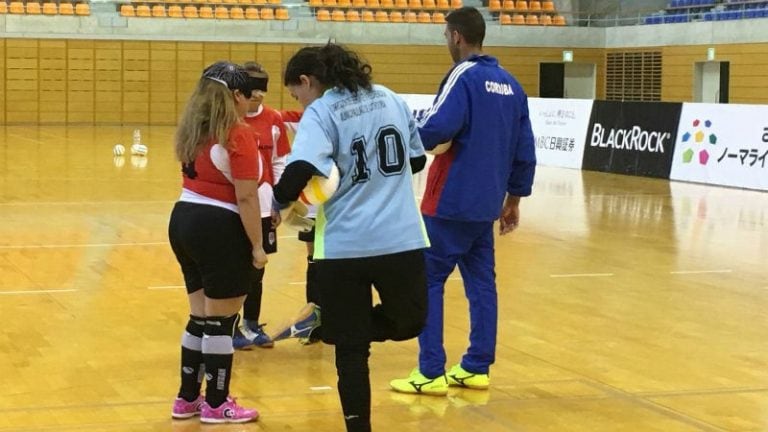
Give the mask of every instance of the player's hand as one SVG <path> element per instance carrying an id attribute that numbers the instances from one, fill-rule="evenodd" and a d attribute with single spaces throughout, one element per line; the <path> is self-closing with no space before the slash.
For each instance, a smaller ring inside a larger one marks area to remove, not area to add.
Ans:
<path id="1" fill-rule="evenodd" d="M 500 235 L 504 235 L 512 232 L 518 227 L 520 218 L 519 203 L 520 198 L 509 196 L 504 204 L 500 220 Z"/>
<path id="2" fill-rule="evenodd" d="M 280 210 L 280 216 L 283 223 L 290 227 L 299 231 L 306 232 L 311 231 L 314 226 L 314 222 L 311 218 L 307 217 L 308 211 L 307 206 L 297 200 L 284 209 Z"/>
<path id="3" fill-rule="evenodd" d="M 262 246 L 258 246 L 253 248 L 252 253 L 253 260 L 252 265 L 257 269 L 263 269 L 266 265 L 268 261 L 268 258 Z"/>
<path id="4" fill-rule="evenodd" d="M 281 224 L 282 220 L 282 219 L 279 212 L 273 209 L 271 212 L 271 218 L 272 228 L 275 229 Z"/>

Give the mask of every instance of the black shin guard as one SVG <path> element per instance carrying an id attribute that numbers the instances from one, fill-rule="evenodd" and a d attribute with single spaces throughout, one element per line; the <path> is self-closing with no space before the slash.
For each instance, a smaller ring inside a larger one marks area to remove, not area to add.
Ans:
<path id="1" fill-rule="evenodd" d="M 346 425 L 347 432 L 371 432 L 370 414 L 371 392 L 370 388 L 368 363 L 369 351 L 369 345 L 336 345 L 336 363 L 338 378 L 338 389 Z"/>
<path id="2" fill-rule="evenodd" d="M 265 269 L 254 269 L 253 280 L 252 278 L 250 290 L 244 302 L 243 311 L 243 316 L 244 320 L 253 321 L 257 323 L 259 322 L 262 299 L 263 291 L 263 278 L 265 273 Z"/>
<path id="3" fill-rule="evenodd" d="M 205 371 L 202 349 L 202 341 L 204 330 L 205 320 L 203 318 L 190 315 L 186 328 L 181 341 L 181 384 L 178 396 L 190 402 L 194 400 L 199 396 L 202 381 Z"/>
<path id="4" fill-rule="evenodd" d="M 202 351 L 205 364 L 206 392 L 206 402 L 213 408 L 220 406 L 226 399 L 229 394 L 229 388 L 234 350 L 232 344 L 232 338 L 237 318 L 237 314 L 227 317 L 206 317 L 204 333 L 202 344 Z"/>

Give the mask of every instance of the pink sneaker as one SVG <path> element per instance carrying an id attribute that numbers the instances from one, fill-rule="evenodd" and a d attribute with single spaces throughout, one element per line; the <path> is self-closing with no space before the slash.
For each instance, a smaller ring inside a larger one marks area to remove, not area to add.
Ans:
<path id="1" fill-rule="evenodd" d="M 236 404 L 235 399 L 230 396 L 217 408 L 212 408 L 205 402 L 202 403 L 200 420 L 204 423 L 244 423 L 258 419 L 259 414 L 257 410 L 244 408 Z"/>
<path id="2" fill-rule="evenodd" d="M 172 417 L 176 419 L 187 419 L 201 414 L 201 407 L 204 402 L 204 396 L 199 394 L 198 398 L 191 402 L 186 401 L 183 398 L 177 397 L 174 402 L 172 412 Z"/>

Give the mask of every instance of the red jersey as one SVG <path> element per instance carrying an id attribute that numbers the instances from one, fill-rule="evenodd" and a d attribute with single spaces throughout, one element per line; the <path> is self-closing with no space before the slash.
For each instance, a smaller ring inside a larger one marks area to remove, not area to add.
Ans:
<path id="1" fill-rule="evenodd" d="M 233 179 L 246 180 L 256 180 L 263 184 L 267 171 L 260 156 L 258 140 L 251 127 L 243 123 L 237 123 L 231 128 L 228 138 L 230 148 L 226 149 L 213 139 L 200 150 L 192 164 L 183 164 L 183 188 L 205 197 L 235 205 L 237 204 Z"/>
<path id="2" fill-rule="evenodd" d="M 249 124 L 258 135 L 259 139 L 259 151 L 265 164 L 264 173 L 264 182 L 274 186 L 275 182 L 272 160 L 276 157 L 281 157 L 287 155 L 290 151 L 290 147 L 285 127 L 281 116 L 279 112 L 262 104 L 260 112 L 256 113 L 249 113 L 245 118 L 246 123 Z"/>

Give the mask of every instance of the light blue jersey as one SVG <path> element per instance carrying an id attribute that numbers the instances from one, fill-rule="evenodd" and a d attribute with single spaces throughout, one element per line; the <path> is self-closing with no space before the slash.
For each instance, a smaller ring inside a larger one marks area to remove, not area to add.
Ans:
<path id="1" fill-rule="evenodd" d="M 429 243 L 412 189 L 412 174 L 410 158 L 421 156 L 425 153 L 410 110 L 402 99 L 386 87 L 374 85 L 372 91 L 361 90 L 356 96 L 346 90 L 330 89 L 307 107 L 300 121 L 288 162 L 303 160 L 313 165 L 324 175 L 328 176 L 334 163 L 338 166 L 341 178 L 338 190 L 328 201 L 319 207 L 317 212 L 314 257 L 320 259 L 354 258 L 384 255 L 429 247 Z"/>

